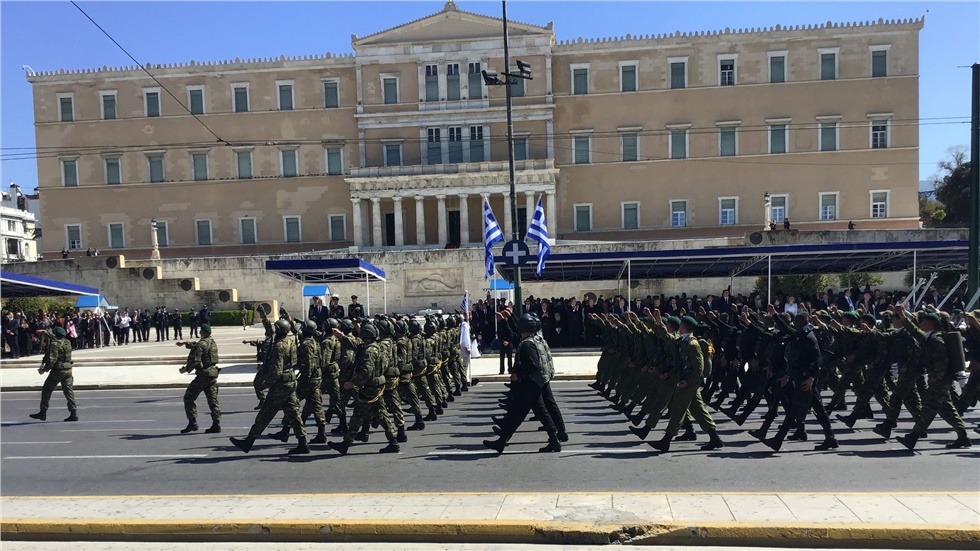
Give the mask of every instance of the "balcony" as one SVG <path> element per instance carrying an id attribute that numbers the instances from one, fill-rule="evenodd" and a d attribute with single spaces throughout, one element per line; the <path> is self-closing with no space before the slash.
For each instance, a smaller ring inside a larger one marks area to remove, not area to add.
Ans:
<path id="1" fill-rule="evenodd" d="M 491 161 L 485 162 L 446 164 L 355 168 L 351 170 L 349 179 L 360 178 L 386 178 L 404 176 L 441 175 L 456 174 L 475 174 L 480 173 L 508 171 L 508 161 Z M 516 171 L 539 170 L 551 170 L 555 169 L 553 159 L 532 159 L 523 161 L 515 161 L 514 167 Z"/>
<path id="2" fill-rule="evenodd" d="M 508 163 L 504 161 L 470 163 L 354 168 L 346 179 L 353 198 L 388 197 L 402 196 L 408 192 L 424 196 L 455 193 L 500 193 L 509 190 L 509 178 Z M 553 159 L 532 159 L 524 161 L 515 161 L 515 183 L 524 191 L 554 191 L 558 173 Z"/>

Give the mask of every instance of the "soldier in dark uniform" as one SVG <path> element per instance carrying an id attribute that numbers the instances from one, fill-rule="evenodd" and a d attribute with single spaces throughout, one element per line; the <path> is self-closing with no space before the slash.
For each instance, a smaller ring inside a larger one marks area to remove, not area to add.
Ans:
<path id="1" fill-rule="evenodd" d="M 348 306 L 347 315 L 348 319 L 357 319 L 361 318 L 365 315 L 363 306 L 357 302 L 358 298 L 355 294 L 351 298 L 352 303 Z"/>
<path id="2" fill-rule="evenodd" d="M 182 317 L 179 309 L 175 309 L 174 313 L 170 317 L 171 324 L 173 328 L 174 334 L 174 338 L 179 340 L 183 338 L 182 331 Z"/>

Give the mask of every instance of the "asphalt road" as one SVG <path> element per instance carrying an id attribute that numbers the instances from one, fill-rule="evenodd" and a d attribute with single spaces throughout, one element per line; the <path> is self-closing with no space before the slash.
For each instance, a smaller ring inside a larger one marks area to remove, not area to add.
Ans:
<path id="1" fill-rule="evenodd" d="M 726 448 L 702 453 L 695 443 L 674 443 L 674 451 L 660 456 L 628 431 L 628 422 L 582 381 L 553 384 L 572 439 L 560 454 L 536 454 L 546 439 L 535 423 L 525 422 L 505 454 L 499 457 L 483 448 L 480 441 L 491 436 L 489 415 L 501 412 L 495 403 L 504 386 L 485 382 L 458 399 L 440 420 L 429 424 L 423 433 L 412 433 L 399 455 L 378 455 L 384 439 L 380 430 L 372 431 L 371 443 L 354 445 L 346 458 L 320 445 L 309 456 L 285 457 L 291 445 L 262 438 L 247 456 L 231 446 L 228 436 L 244 436 L 254 418 L 255 397 L 248 388 L 227 388 L 221 392 L 224 434 L 178 434 L 185 424 L 180 390 L 78 391 L 80 423 L 64 423 L 64 398 L 56 391 L 47 423 L 27 418 L 37 407 L 39 392 L 0 393 L 0 481 L 5 495 L 126 495 L 422 492 L 537 491 L 750 491 L 755 492 L 980 491 L 980 444 L 969 450 L 944 450 L 953 435 L 940 418 L 914 455 L 892 440 L 886 442 L 871 432 L 872 422 L 862 420 L 852 432 L 835 422 L 842 448 L 834 452 L 812 452 L 820 433 L 813 421 L 810 443 L 786 443 L 778 455 L 744 432 L 759 425 L 757 416 L 740 428 L 721 414 L 713 412 Z M 966 417 L 971 429 L 980 423 L 976 410 Z M 207 415 L 201 416 L 202 429 L 208 425 Z M 202 395 L 198 408 L 207 411 Z"/>

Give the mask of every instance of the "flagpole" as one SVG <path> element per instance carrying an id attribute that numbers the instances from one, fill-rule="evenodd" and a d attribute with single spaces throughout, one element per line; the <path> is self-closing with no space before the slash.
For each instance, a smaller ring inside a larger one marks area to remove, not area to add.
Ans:
<path id="1" fill-rule="evenodd" d="M 510 72 L 508 27 L 506 7 L 506 0 L 502 0 L 503 39 L 504 59 L 505 68 L 503 72 L 506 79 L 505 91 L 506 95 L 506 108 L 509 178 L 511 211 L 512 215 L 512 240 L 517 241 L 519 237 L 519 229 L 515 178 L 513 140 L 512 93 L 511 86 L 516 81 L 516 77 L 511 77 L 508 73 Z M 523 304 L 521 288 L 521 268 L 518 264 L 514 269 L 514 315 L 519 316 L 523 314 Z"/>

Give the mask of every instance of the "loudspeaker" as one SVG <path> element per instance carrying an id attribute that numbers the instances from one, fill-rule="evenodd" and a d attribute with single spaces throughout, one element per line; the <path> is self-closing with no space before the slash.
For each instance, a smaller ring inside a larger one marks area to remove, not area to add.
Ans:
<path id="1" fill-rule="evenodd" d="M 142 276 L 147 280 L 153 280 L 156 276 L 156 272 L 155 268 L 144 268 L 142 271 Z"/>
<path id="2" fill-rule="evenodd" d="M 227 291 L 220 291 L 218 294 L 218 298 L 220 302 L 228 302 L 231 298 L 231 294 Z"/>
<path id="3" fill-rule="evenodd" d="M 179 285 L 182 290 L 186 291 L 190 291 L 193 287 L 193 283 L 194 282 L 189 279 L 185 279 L 181 280 Z"/>
<path id="4" fill-rule="evenodd" d="M 753 232 L 749 237 L 750 242 L 754 245 L 758 245 L 762 243 L 763 239 L 763 236 L 761 232 Z"/>
<path id="5" fill-rule="evenodd" d="M 114 269 L 118 267 L 119 261 L 118 263 L 118 258 L 114 256 L 113 256 L 105 258 L 105 263 L 106 267 L 110 269 Z"/>

